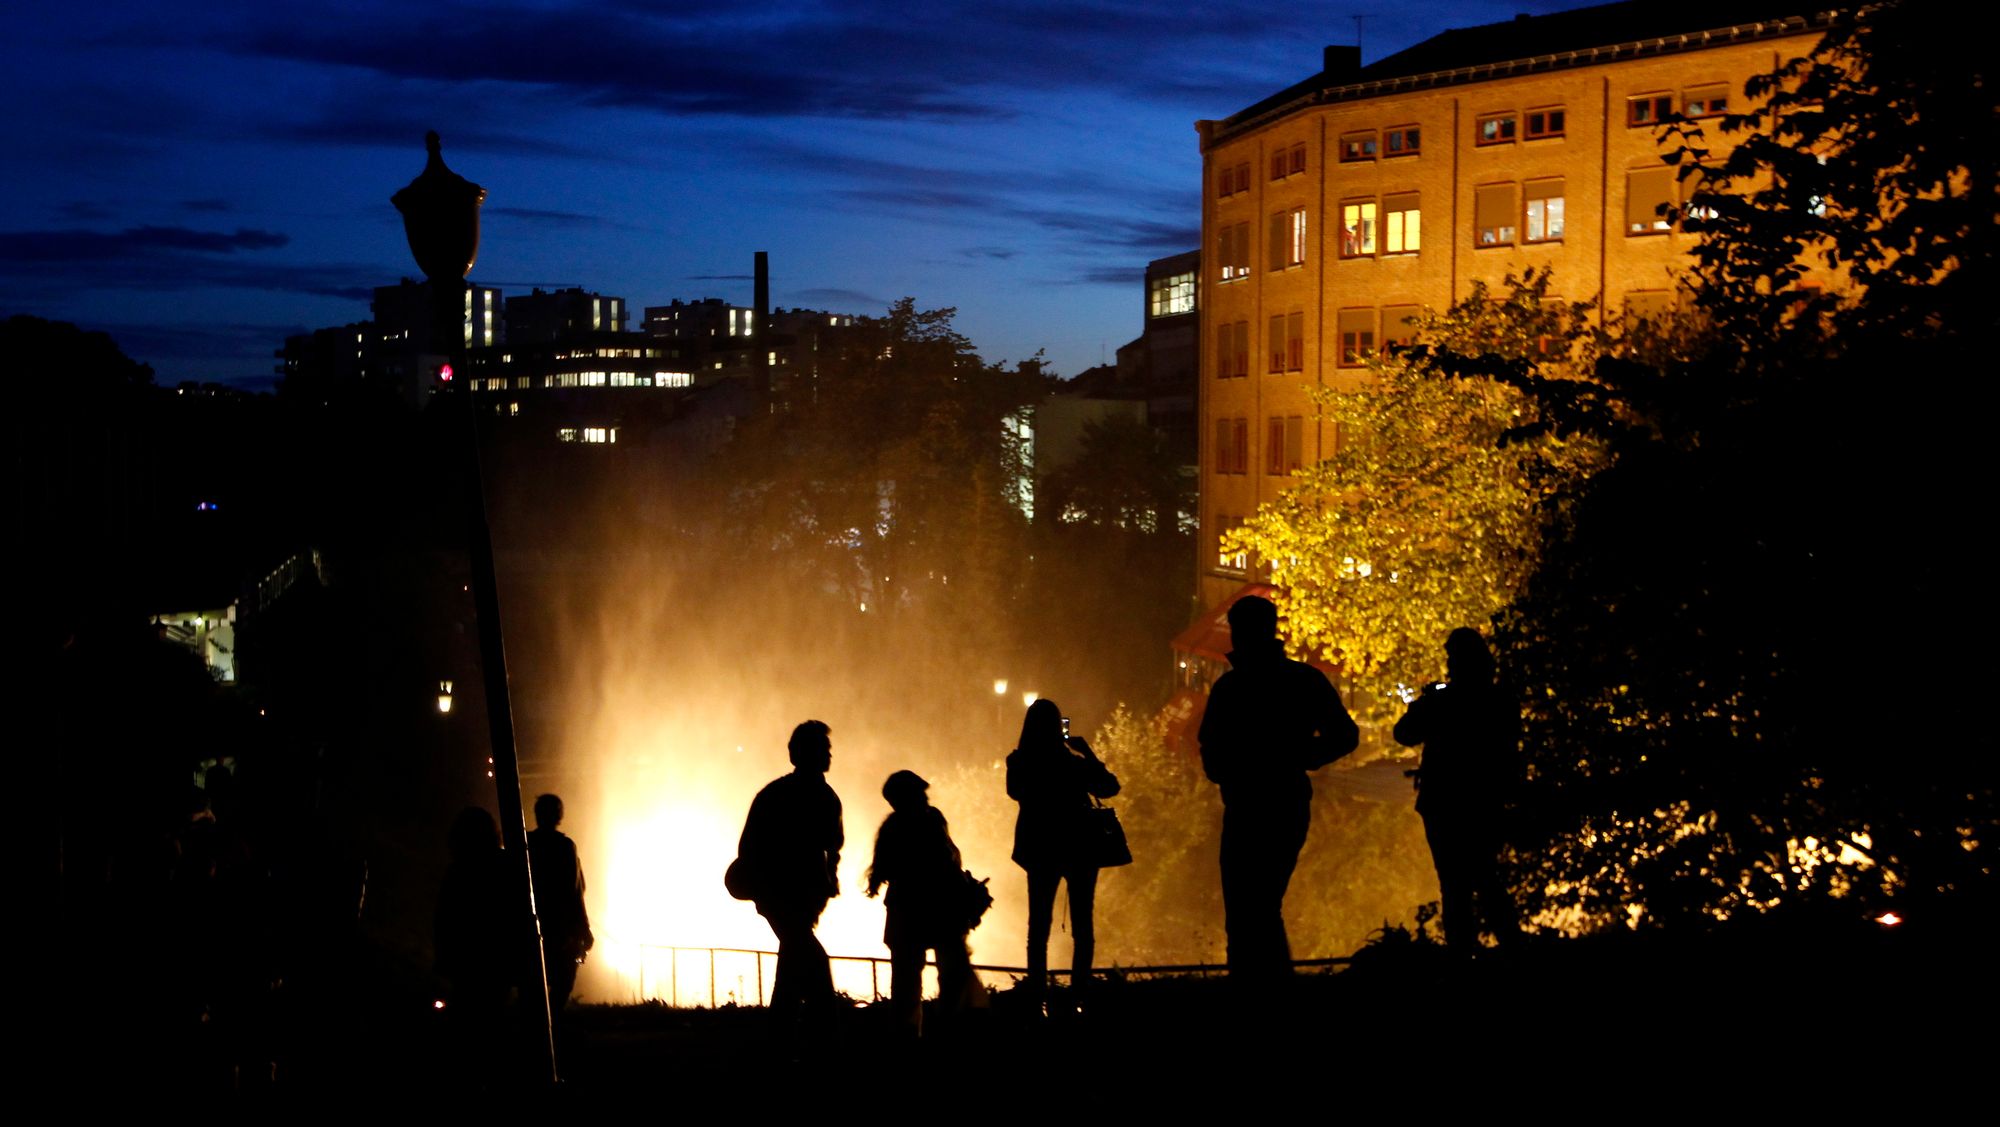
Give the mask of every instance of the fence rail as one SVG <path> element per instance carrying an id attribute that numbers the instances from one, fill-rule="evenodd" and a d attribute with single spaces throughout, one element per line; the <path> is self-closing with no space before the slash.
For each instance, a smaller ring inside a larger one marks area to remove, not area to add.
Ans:
<path id="1" fill-rule="evenodd" d="M 724 1003 L 766 1006 L 775 977 L 776 952 L 758 949 L 715 947 L 687 947 L 640 944 L 636 980 L 638 999 L 663 1001 L 674 1006 L 701 1006 L 704 993 L 708 1009 Z M 836 987 L 852 997 L 867 996 L 872 1003 L 884 1000 L 884 970 L 891 961 L 887 956 L 830 955 Z M 1200 963 L 1099 967 L 1095 971 L 1130 978 L 1205 977 L 1227 973 L 1227 964 Z M 984 974 L 1026 978 L 1026 967 L 992 964 L 973 964 L 973 969 Z M 1293 960 L 1294 969 L 1343 967 L 1350 962 L 1346 957 Z M 936 962 L 927 958 L 925 971 L 926 995 L 935 995 Z M 693 990 L 683 989 L 684 963 L 697 982 Z M 1051 977 L 1068 977 L 1071 970 L 1051 967 Z M 663 970 L 667 979 L 663 989 L 658 978 Z M 860 974 L 866 968 L 865 988 Z"/>

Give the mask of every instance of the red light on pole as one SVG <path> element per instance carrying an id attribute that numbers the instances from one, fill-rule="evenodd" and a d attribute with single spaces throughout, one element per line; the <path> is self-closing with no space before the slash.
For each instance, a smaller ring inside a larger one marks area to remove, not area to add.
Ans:
<path id="1" fill-rule="evenodd" d="M 453 377 L 453 368 L 448 362 L 440 366 L 438 373 L 438 378 L 444 382 L 449 382 Z"/>

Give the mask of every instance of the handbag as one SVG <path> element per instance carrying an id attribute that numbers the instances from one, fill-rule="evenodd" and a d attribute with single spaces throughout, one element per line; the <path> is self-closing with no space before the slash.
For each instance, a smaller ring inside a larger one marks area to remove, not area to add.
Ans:
<path id="1" fill-rule="evenodd" d="M 1132 863 L 1133 859 L 1124 829 L 1114 809 L 1092 795 L 1092 805 L 1085 813 L 1082 847 L 1082 859 L 1088 864 L 1098 868 L 1118 867 Z"/>

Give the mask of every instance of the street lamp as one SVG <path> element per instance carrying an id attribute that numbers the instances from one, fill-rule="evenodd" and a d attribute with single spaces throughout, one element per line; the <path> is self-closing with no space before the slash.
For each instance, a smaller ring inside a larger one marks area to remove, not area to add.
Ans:
<path id="1" fill-rule="evenodd" d="M 1024 707 L 1033 705 L 1039 698 L 1039 694 L 1034 691 L 1030 690 L 1022 692 L 1022 700 Z"/>
<path id="2" fill-rule="evenodd" d="M 524 938 L 533 942 L 534 960 L 521 984 L 523 1008 L 530 1011 L 544 1080 L 553 1085 L 558 1079 L 547 998 L 545 960 L 532 892 L 533 883 L 521 798 L 521 786 L 490 531 L 481 481 L 470 388 L 460 393 L 465 420 L 466 462 L 463 475 L 472 594 L 479 635 L 492 760 L 505 853 L 513 862 L 511 898 L 522 912 Z M 426 135 L 427 162 L 421 174 L 390 199 L 402 217 L 409 248 L 432 290 L 433 347 L 441 347 L 447 363 L 464 360 L 466 343 L 462 325 L 467 276 L 478 255 L 484 189 L 452 171 L 444 164 L 438 133 Z M 449 710 L 448 698 L 440 693 L 439 710 Z"/>
<path id="3" fill-rule="evenodd" d="M 1002 711 L 1004 698 L 1008 688 L 1008 681 L 1002 677 L 993 681 L 993 688 L 996 698 L 996 726 L 1004 728 L 1004 719 Z"/>
<path id="4" fill-rule="evenodd" d="M 448 714 L 452 711 L 453 697 L 453 682 L 449 680 L 444 680 L 439 682 L 439 688 L 436 705 L 439 714 Z"/>

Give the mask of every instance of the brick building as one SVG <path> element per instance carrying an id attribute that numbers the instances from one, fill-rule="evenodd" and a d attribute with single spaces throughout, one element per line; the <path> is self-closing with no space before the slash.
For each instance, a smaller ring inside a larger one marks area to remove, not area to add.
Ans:
<path id="1" fill-rule="evenodd" d="M 1811 49 L 1828 20 L 1795 3 L 1693 1 L 1679 4 L 1619 3 L 1445 33 L 1362 68 L 1355 48 L 1328 47 L 1323 71 L 1224 120 L 1197 122 L 1204 161 L 1200 415 L 1201 500 L 1197 598 L 1203 608 L 1218 608 L 1252 579 L 1245 559 L 1221 555 L 1217 538 L 1286 488 L 1292 473 L 1337 451 L 1336 428 L 1315 418 L 1307 388 L 1361 378 L 1365 355 L 1409 335 L 1406 319 L 1424 307 L 1443 309 L 1481 280 L 1492 287 L 1530 267 L 1553 269 L 1554 291 L 1571 300 L 1601 299 L 1603 309 L 1643 314 L 1669 308 L 1691 240 L 1658 217 L 1658 206 L 1680 198 L 1674 170 L 1662 163 L 1657 126 L 1664 116 L 1706 120 L 1741 108 L 1745 81 Z"/>

